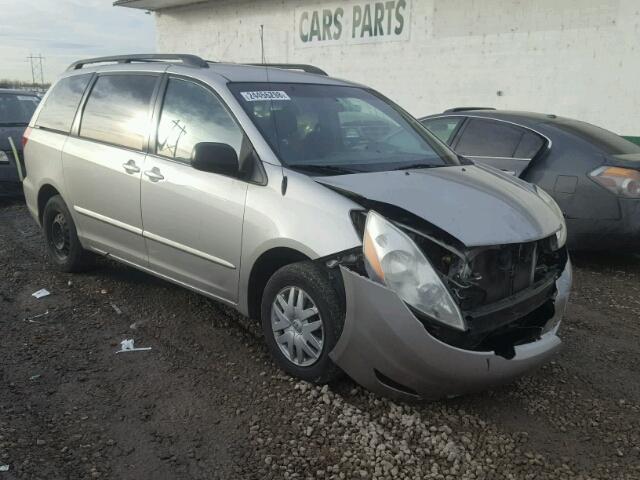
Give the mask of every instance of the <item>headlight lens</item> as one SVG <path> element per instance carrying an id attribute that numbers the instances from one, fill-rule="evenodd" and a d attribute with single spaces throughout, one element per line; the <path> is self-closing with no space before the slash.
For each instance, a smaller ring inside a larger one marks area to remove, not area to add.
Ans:
<path id="1" fill-rule="evenodd" d="M 564 215 L 562 211 L 555 200 L 545 191 L 541 187 L 536 187 L 537 192 L 543 200 L 556 214 L 559 218 L 561 225 L 560 229 L 556 233 L 557 247 L 560 248 L 564 246 L 566 242 L 567 237 L 567 233 L 566 224 L 564 219 Z"/>
<path id="2" fill-rule="evenodd" d="M 0 151 L 0 163 L 9 163 L 9 158 L 7 154 L 3 151 Z"/>
<path id="3" fill-rule="evenodd" d="M 433 319 L 456 329 L 465 330 L 465 322 L 454 300 L 427 259 L 407 235 L 376 212 L 370 210 L 368 214 L 363 239 L 363 246 L 366 268 L 370 278 L 385 285 L 396 293 L 405 302 Z"/>
<path id="4" fill-rule="evenodd" d="M 590 173 L 590 177 L 598 183 L 616 195 L 631 198 L 640 198 L 640 171 L 618 167 L 603 166 L 598 168 Z"/>

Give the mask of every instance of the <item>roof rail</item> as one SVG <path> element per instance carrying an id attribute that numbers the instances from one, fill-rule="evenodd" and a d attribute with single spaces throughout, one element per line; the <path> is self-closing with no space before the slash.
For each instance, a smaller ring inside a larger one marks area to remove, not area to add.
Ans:
<path id="1" fill-rule="evenodd" d="M 479 110 L 496 110 L 495 108 L 491 107 L 457 107 L 449 109 L 448 109 L 443 112 L 444 113 L 451 113 L 468 111 Z"/>
<path id="2" fill-rule="evenodd" d="M 118 63 L 146 62 L 167 61 L 175 60 L 176 61 L 181 61 L 183 65 L 202 68 L 208 68 L 209 66 L 207 62 L 198 56 L 187 54 L 133 54 L 131 55 L 126 55 L 99 57 L 76 61 L 69 66 L 67 70 L 72 70 L 81 69 L 86 65 L 111 62 Z"/>
<path id="3" fill-rule="evenodd" d="M 246 65 L 272 67 L 291 70 L 300 70 L 304 72 L 328 76 L 327 72 L 319 68 L 312 65 L 304 64 L 295 64 L 273 63 L 250 63 Z"/>

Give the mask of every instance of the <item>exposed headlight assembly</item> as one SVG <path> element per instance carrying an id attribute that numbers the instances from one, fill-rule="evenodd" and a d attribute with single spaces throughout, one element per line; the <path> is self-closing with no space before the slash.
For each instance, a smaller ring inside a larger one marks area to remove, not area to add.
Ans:
<path id="1" fill-rule="evenodd" d="M 541 188 L 536 186 L 537 193 L 541 198 L 556 214 L 559 218 L 561 225 L 560 229 L 556 233 L 557 247 L 560 248 L 564 246 L 566 242 L 567 236 L 567 232 L 566 225 L 562 211 L 554 199 L 546 192 Z"/>
<path id="2" fill-rule="evenodd" d="M 366 270 L 371 279 L 385 285 L 396 293 L 406 303 L 433 319 L 455 329 L 465 330 L 465 323 L 456 303 L 425 256 L 408 236 L 378 213 L 370 211 L 367 216 L 363 241 L 363 246 Z"/>

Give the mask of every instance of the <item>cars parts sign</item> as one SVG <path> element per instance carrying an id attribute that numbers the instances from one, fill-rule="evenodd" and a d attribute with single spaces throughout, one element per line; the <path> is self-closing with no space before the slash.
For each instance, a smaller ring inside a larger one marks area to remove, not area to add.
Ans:
<path id="1" fill-rule="evenodd" d="M 385 1 L 355 1 L 322 3 L 315 7 L 299 7 L 295 9 L 295 43 L 297 47 L 306 47 L 395 41 L 404 41 L 409 40 L 411 0 L 387 0 Z"/>

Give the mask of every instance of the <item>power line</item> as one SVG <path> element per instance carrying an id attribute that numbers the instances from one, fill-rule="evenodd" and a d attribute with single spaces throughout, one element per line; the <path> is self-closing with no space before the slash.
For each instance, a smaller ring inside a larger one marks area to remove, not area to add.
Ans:
<path id="1" fill-rule="evenodd" d="M 30 62 L 32 75 L 32 82 L 35 86 L 37 84 L 42 85 L 44 84 L 43 63 L 44 58 L 41 54 L 35 55 L 31 54 L 31 55 L 27 57 Z"/>

